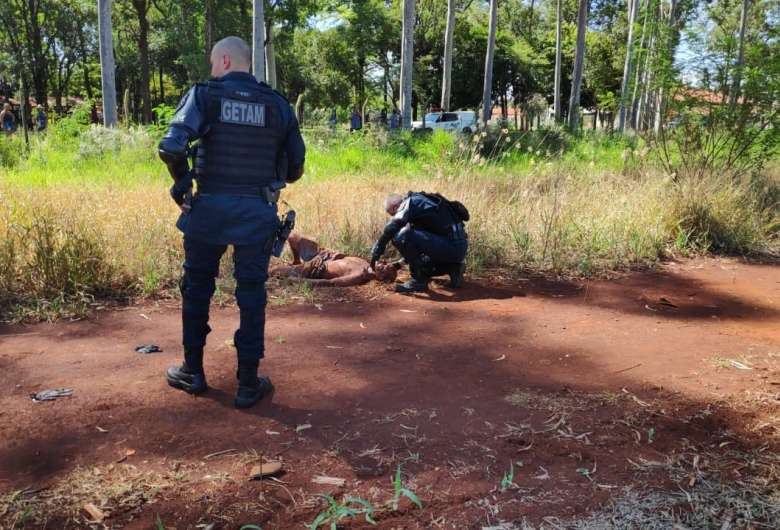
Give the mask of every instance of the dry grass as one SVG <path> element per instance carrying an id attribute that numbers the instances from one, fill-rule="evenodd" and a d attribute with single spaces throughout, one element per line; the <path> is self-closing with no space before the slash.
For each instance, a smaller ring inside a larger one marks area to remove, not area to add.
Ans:
<path id="1" fill-rule="evenodd" d="M 777 212 L 775 181 L 724 182 L 717 176 L 695 183 L 674 183 L 663 176 L 646 155 L 630 154 L 621 162 L 622 145 L 605 137 L 574 142 L 563 155 L 532 147 L 515 149 L 512 144 L 495 160 L 479 154 L 493 138 L 480 138 L 460 156 L 457 141 L 446 135 L 435 135 L 429 140 L 405 140 L 374 146 L 369 137 L 332 141 L 313 140 L 306 178 L 285 190 L 284 201 L 298 212 L 298 229 L 327 246 L 365 257 L 387 218 L 381 208 L 383 196 L 390 191 L 429 190 L 460 200 L 470 208 L 468 266 L 471 273 L 498 266 L 511 274 L 524 269 L 568 276 L 596 275 L 617 269 L 650 265 L 665 255 L 711 250 L 745 253 L 773 252 L 780 218 Z M 180 276 L 181 238 L 174 226 L 178 211 L 167 195 L 168 179 L 161 164 L 154 159 L 153 140 L 140 130 L 105 133 L 90 129 L 68 148 L 53 141 L 36 147 L 29 159 L 10 169 L 0 168 L 0 287 L 0 305 L 6 319 L 43 318 L 82 314 L 107 296 L 156 295 L 171 291 Z M 218 288 L 230 291 L 229 274 L 224 274 Z"/>
<path id="2" fill-rule="evenodd" d="M 605 508 L 583 519 L 566 521 L 551 527 L 595 530 L 630 529 L 639 528 L 651 530 L 670 529 L 680 530 L 706 528 L 735 529 L 753 529 L 776 528 L 780 519 L 780 456 L 768 449 L 759 449 L 751 452 L 705 453 L 683 453 L 673 460 L 651 464 L 638 464 L 638 472 L 661 471 L 678 487 L 676 491 L 644 491 L 628 487 Z"/>
<path id="3" fill-rule="evenodd" d="M 115 518 L 122 516 L 126 519 L 139 511 L 142 506 L 155 501 L 161 491 L 174 486 L 174 480 L 161 474 L 149 471 L 141 471 L 134 466 L 126 464 L 110 465 L 77 468 L 49 487 L 39 490 L 16 491 L 0 495 L 0 530 L 13 530 L 18 528 L 43 527 L 65 530 L 88 527 L 92 519 L 84 510 L 86 503 L 92 503 L 109 517 Z"/>

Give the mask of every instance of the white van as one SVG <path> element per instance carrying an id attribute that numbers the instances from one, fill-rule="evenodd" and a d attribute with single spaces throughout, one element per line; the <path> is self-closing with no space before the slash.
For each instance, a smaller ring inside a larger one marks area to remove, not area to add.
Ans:
<path id="1" fill-rule="evenodd" d="M 412 123 L 413 130 L 432 130 L 439 129 L 463 132 L 469 134 L 476 130 L 476 113 L 473 111 L 455 111 L 451 112 L 432 112 L 425 115 L 425 124 L 423 127 L 423 121 L 416 121 Z"/>

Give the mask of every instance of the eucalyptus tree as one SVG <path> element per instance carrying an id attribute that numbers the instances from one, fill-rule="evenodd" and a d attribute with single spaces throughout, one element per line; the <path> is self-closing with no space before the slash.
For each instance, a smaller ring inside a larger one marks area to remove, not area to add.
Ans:
<path id="1" fill-rule="evenodd" d="M 400 84 L 400 103 L 402 118 L 402 128 L 407 129 L 411 129 L 412 117 L 412 79 L 414 52 L 415 1 L 416 0 L 403 0 L 402 35 L 401 63 Z"/>
<path id="2" fill-rule="evenodd" d="M 743 0 L 742 8 L 741 12 L 738 42 L 738 52 L 737 61 L 734 73 L 734 80 L 730 95 L 730 104 L 733 109 L 739 97 L 741 85 L 742 71 L 744 67 L 744 61 L 745 35 L 747 26 L 747 22 L 750 5 L 750 0 Z"/>
<path id="3" fill-rule="evenodd" d="M 98 23 L 102 94 L 104 126 L 109 127 L 115 127 L 117 123 L 117 110 L 115 68 L 113 49 L 113 37 L 111 13 L 112 0 L 98 0 Z"/>
<path id="4" fill-rule="evenodd" d="M 589 0 L 579 0 L 579 4 L 577 22 L 577 32 L 575 58 L 572 79 L 572 86 L 569 104 L 568 121 L 568 126 L 570 130 L 575 131 L 579 128 L 579 111 L 582 81 L 582 77 L 585 54 L 585 42 L 589 4 Z"/>
<path id="5" fill-rule="evenodd" d="M 484 79 L 482 101 L 482 121 L 486 126 L 492 114 L 492 104 L 493 72 L 493 63 L 495 51 L 496 37 L 497 11 L 498 0 L 490 0 L 489 15 L 487 52 L 486 53 Z"/>
<path id="6" fill-rule="evenodd" d="M 450 110 L 450 104 L 452 69 L 453 43 L 455 24 L 456 4 L 456 0 L 448 0 L 447 9 L 447 21 L 445 35 L 445 39 L 443 63 L 443 69 L 442 92 L 440 105 L 442 109 L 446 111 Z"/>
<path id="7" fill-rule="evenodd" d="M 265 68 L 266 64 L 265 57 L 265 31 L 264 0 L 253 0 L 252 25 L 252 59 L 253 73 L 258 82 L 265 82 L 266 78 L 266 73 Z"/>
<path id="8" fill-rule="evenodd" d="M 624 68 L 620 94 L 620 98 L 618 122 L 618 131 L 623 133 L 625 125 L 629 87 L 629 81 L 632 74 L 633 44 L 633 32 L 637 10 L 639 6 L 639 0 L 628 0 L 629 7 L 628 24 L 628 32 Z"/>
<path id="9" fill-rule="evenodd" d="M 554 118 L 556 123 L 561 122 L 561 78 L 562 44 L 562 0 L 557 0 L 556 5 L 556 30 L 555 53 L 554 80 Z"/>

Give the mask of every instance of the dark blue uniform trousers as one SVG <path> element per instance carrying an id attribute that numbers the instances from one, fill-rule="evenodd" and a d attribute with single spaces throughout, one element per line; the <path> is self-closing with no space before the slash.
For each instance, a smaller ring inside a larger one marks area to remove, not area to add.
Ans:
<path id="1" fill-rule="evenodd" d="M 234 274 L 237 284 L 235 293 L 240 312 L 240 328 L 235 332 L 234 341 L 239 363 L 257 364 L 264 355 L 264 336 L 265 310 L 267 299 L 265 285 L 267 279 L 270 254 L 265 243 L 249 245 L 234 245 Z M 183 332 L 183 344 L 186 349 L 202 348 L 211 329 L 208 325 L 210 300 L 215 290 L 215 280 L 218 275 L 220 259 L 228 246 L 205 243 L 185 236 L 184 241 L 185 259 L 183 277 L 181 281 Z"/>
<path id="2" fill-rule="evenodd" d="M 465 238 L 454 239 L 406 226 L 393 238 L 393 244 L 409 264 L 420 260 L 421 254 L 429 257 L 432 265 L 443 265 L 461 263 L 466 257 L 468 242 Z"/>

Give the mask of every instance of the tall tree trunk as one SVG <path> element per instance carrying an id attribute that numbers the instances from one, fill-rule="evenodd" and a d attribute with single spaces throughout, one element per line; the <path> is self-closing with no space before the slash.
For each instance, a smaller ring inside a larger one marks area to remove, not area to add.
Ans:
<path id="1" fill-rule="evenodd" d="M 253 73 L 258 82 L 266 82 L 265 61 L 265 34 L 264 11 L 264 4 L 263 0 L 253 0 L 253 11 L 252 20 L 253 40 L 252 49 Z"/>
<path id="2" fill-rule="evenodd" d="M 678 41 L 676 16 L 677 4 L 677 0 L 671 0 L 669 6 L 669 13 L 666 21 L 667 25 L 663 34 L 664 35 L 662 52 L 665 56 L 662 63 L 665 69 L 667 63 L 673 62 Z M 665 101 L 669 80 L 668 71 L 662 69 L 656 101 L 654 125 L 654 130 L 655 134 L 660 134 L 664 119 L 665 107 Z"/>
<path id="3" fill-rule="evenodd" d="M 562 0 L 557 0 L 556 17 L 556 48 L 555 61 L 554 84 L 554 117 L 555 123 L 560 123 L 561 119 L 561 73 L 562 51 Z"/>
<path id="4" fill-rule="evenodd" d="M 412 117 L 412 85 L 414 42 L 415 8 L 415 0 L 403 0 L 402 39 L 401 62 L 400 97 L 400 103 L 402 118 L 402 129 L 411 129 Z"/>
<path id="5" fill-rule="evenodd" d="M 644 93 L 643 104 L 640 112 L 643 130 L 647 130 L 651 127 L 654 114 L 655 105 L 657 97 L 657 85 L 656 76 L 660 73 L 658 72 L 659 62 L 659 54 L 662 47 L 662 41 L 661 26 L 663 19 L 663 1 L 659 1 L 654 17 L 646 70 L 646 77 L 644 85 Z"/>
<path id="6" fill-rule="evenodd" d="M 205 26 L 204 30 L 205 38 L 205 52 L 207 57 L 209 56 L 213 45 L 214 10 L 214 0 L 205 0 Z"/>
<path id="7" fill-rule="evenodd" d="M 579 113 L 580 97 L 585 50 L 585 40 L 587 25 L 587 21 L 589 6 L 589 0 L 579 0 L 579 4 L 577 24 L 577 34 L 575 59 L 572 77 L 572 84 L 571 95 L 569 104 L 568 127 L 572 132 L 576 132 L 579 128 Z"/>
<path id="8" fill-rule="evenodd" d="M 629 80 L 632 74 L 633 40 L 633 30 L 638 4 L 638 0 L 629 0 L 628 33 L 626 55 L 622 82 L 621 86 L 619 110 L 618 125 L 618 131 L 622 133 L 625 126 L 629 86 Z"/>
<path id="9" fill-rule="evenodd" d="M 456 8 L 455 0 L 448 0 L 447 15 L 447 20 L 445 36 L 443 75 L 441 103 L 440 104 L 443 111 L 450 111 L 451 80 L 452 74 L 453 46 Z"/>
<path id="10" fill-rule="evenodd" d="M 387 61 L 387 53 L 385 52 L 383 57 L 385 61 L 383 67 L 383 73 L 384 77 L 383 82 L 383 103 L 386 108 L 388 99 L 388 89 L 392 93 L 392 88 L 390 84 L 390 68 L 389 61 Z"/>
<path id="11" fill-rule="evenodd" d="M 654 38 L 651 36 L 650 43 L 651 49 L 648 50 L 648 56 L 645 62 L 644 74 L 642 84 L 642 90 L 638 106 L 637 125 L 637 130 L 646 130 L 648 125 L 647 114 L 649 112 L 650 100 L 650 85 L 652 82 L 652 66 L 650 56 L 650 52 L 654 43 Z"/>
<path id="12" fill-rule="evenodd" d="M 640 83 L 640 92 L 637 111 L 637 130 L 645 130 L 647 127 L 647 113 L 649 109 L 651 86 L 653 74 L 653 56 L 655 52 L 656 44 L 656 35 L 658 22 L 657 15 L 656 3 L 652 2 L 648 5 L 648 9 L 652 9 L 654 13 L 649 21 L 650 27 L 649 41 L 646 52 L 643 71 L 643 78 Z"/>
<path id="13" fill-rule="evenodd" d="M 98 0 L 98 22 L 102 93 L 103 103 L 103 119 L 105 127 L 115 127 L 117 123 L 117 109 L 115 69 L 113 50 L 113 39 L 111 15 L 111 8 L 112 0 Z"/>
<path id="14" fill-rule="evenodd" d="M 92 100 L 93 96 L 92 87 L 90 79 L 90 74 L 88 66 L 88 59 L 89 55 L 85 41 L 84 29 L 81 27 L 78 28 L 79 50 L 79 54 L 81 61 L 85 89 L 88 99 Z"/>
<path id="15" fill-rule="evenodd" d="M 275 89 L 277 88 L 277 76 L 275 56 L 273 22 L 269 20 L 266 31 L 266 65 L 267 81 L 270 86 Z"/>
<path id="16" fill-rule="evenodd" d="M 26 82 L 24 76 L 20 75 L 21 86 L 20 89 L 20 94 L 22 103 L 20 106 L 20 114 L 26 147 L 29 148 L 28 117 L 30 114 L 29 90 Z"/>
<path id="17" fill-rule="evenodd" d="M 7 25 L 10 29 L 9 33 L 13 33 L 17 35 L 9 35 L 16 44 L 11 47 L 17 49 L 17 55 L 21 54 L 26 42 L 30 56 L 20 58 L 26 66 L 28 61 L 32 62 L 27 69 L 32 73 L 33 92 L 36 100 L 39 104 L 47 105 L 48 81 L 48 52 L 51 47 L 50 41 L 48 49 L 44 50 L 44 44 L 41 25 L 45 19 L 46 13 L 41 13 L 41 0 L 22 0 L 19 5 L 20 11 L 20 19 L 23 23 L 24 32 L 19 32 L 16 26 L 16 20 L 12 20 L 13 14 L 3 13 L 8 16 L 3 19 L 3 24 Z"/>
<path id="18" fill-rule="evenodd" d="M 493 64 L 495 49 L 496 34 L 497 12 L 497 6 L 498 0 L 490 0 L 489 28 L 488 33 L 488 39 L 486 56 L 483 88 L 482 107 L 483 112 L 482 121 L 486 127 L 492 113 L 492 104 L 491 106 L 492 94 Z"/>
<path id="19" fill-rule="evenodd" d="M 138 42 L 139 52 L 140 79 L 139 96 L 141 100 L 141 121 L 148 124 L 151 120 L 150 66 L 149 55 L 149 22 L 147 16 L 150 5 L 148 0 L 133 0 L 133 4 L 137 14 L 139 26 Z"/>
<path id="20" fill-rule="evenodd" d="M 87 66 L 86 61 L 82 61 L 82 72 L 84 81 L 84 85 L 87 97 L 90 101 L 94 99 L 92 85 L 90 78 L 90 73 Z"/>
<path id="21" fill-rule="evenodd" d="M 62 62 L 58 61 L 56 77 L 56 82 L 54 83 L 55 101 L 55 109 L 57 113 L 61 113 L 62 109 L 63 81 L 63 74 L 62 70 L 63 66 Z"/>
<path id="22" fill-rule="evenodd" d="M 743 0 L 740 22 L 738 54 L 734 77 L 729 104 L 733 108 L 736 104 L 740 95 L 741 85 L 742 71 L 744 67 L 744 45 L 748 14 L 750 4 L 750 0 Z"/>
<path id="23" fill-rule="evenodd" d="M 163 75 L 163 67 L 162 63 L 160 63 L 158 69 L 159 80 L 160 90 L 160 101 L 163 102 L 165 101 L 164 78 Z"/>
<path id="24" fill-rule="evenodd" d="M 645 9 L 644 20 L 642 26 L 642 32 L 637 57 L 636 71 L 631 101 L 630 122 L 631 129 L 636 129 L 638 125 L 637 122 L 637 116 L 639 108 L 640 86 L 643 71 L 642 66 L 642 59 L 645 52 L 644 49 L 647 26 L 648 16 L 650 8 L 650 0 L 645 0 Z M 641 8 L 641 3 L 639 7 Z"/>

